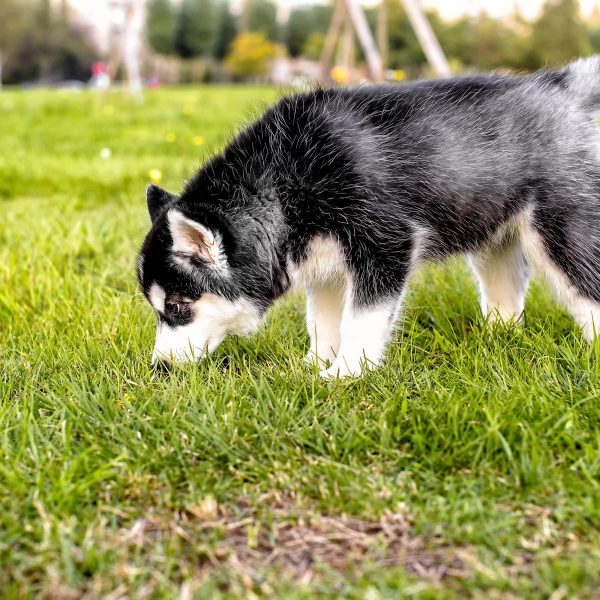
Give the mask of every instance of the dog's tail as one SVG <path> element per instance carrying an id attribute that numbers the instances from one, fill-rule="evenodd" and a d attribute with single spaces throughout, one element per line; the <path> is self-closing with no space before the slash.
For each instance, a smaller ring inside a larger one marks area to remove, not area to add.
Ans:
<path id="1" fill-rule="evenodd" d="M 571 91 L 587 110 L 596 113 L 600 113 L 600 53 L 589 57 L 580 59 L 565 66 L 559 73 L 563 83 L 569 91 Z"/>

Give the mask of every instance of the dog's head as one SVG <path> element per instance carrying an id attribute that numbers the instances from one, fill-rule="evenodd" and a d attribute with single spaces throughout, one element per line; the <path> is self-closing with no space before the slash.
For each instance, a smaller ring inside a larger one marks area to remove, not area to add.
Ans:
<path id="1" fill-rule="evenodd" d="M 152 227 L 145 240 L 138 259 L 138 277 L 143 293 L 156 312 L 158 323 L 153 362 L 187 362 L 199 359 L 213 351 L 227 334 L 246 334 L 256 329 L 265 309 L 246 294 L 230 258 L 235 251 L 235 241 L 225 217 L 212 207 L 175 196 L 152 184 L 147 190 L 147 203 L 152 223 Z"/>

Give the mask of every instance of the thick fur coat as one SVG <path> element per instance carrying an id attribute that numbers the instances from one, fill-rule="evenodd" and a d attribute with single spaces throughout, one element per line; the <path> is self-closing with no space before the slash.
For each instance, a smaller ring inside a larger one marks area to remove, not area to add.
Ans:
<path id="1" fill-rule="evenodd" d="M 312 341 L 309 356 L 321 364 L 325 376 L 354 374 L 381 361 L 400 305 L 408 276 L 421 261 L 466 252 L 480 281 L 483 311 L 492 318 L 520 319 L 530 266 L 545 277 L 591 339 L 600 323 L 600 132 L 594 116 L 600 104 L 600 57 L 591 57 L 559 69 L 522 77 L 493 75 L 425 81 L 404 85 L 378 85 L 310 91 L 281 99 L 191 178 L 178 197 L 151 185 L 147 197 L 153 225 L 139 256 L 140 285 L 159 316 L 155 358 L 168 361 L 198 358 L 214 348 L 226 334 L 252 331 L 271 304 L 297 281 L 307 289 L 307 321 Z"/>

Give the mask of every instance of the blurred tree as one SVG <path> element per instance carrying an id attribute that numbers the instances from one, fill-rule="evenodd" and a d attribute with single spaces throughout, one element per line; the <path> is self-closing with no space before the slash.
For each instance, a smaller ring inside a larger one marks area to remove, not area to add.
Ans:
<path id="1" fill-rule="evenodd" d="M 221 60 L 227 55 L 231 44 L 237 35 L 237 24 L 235 19 L 230 10 L 230 3 L 226 0 L 220 0 L 217 8 L 216 29 L 213 53 L 216 59 Z"/>
<path id="2" fill-rule="evenodd" d="M 65 3 L 53 4 L 48 0 L 23 0 L 19 3 L 25 12 L 20 18 L 9 24 L 17 28 L 17 23 L 21 23 L 18 39 L 14 43 L 11 53 L 5 65 L 5 78 L 8 83 L 16 83 L 29 80 L 40 80 L 50 81 L 64 79 L 77 79 L 84 80 L 89 78 L 91 64 L 96 58 L 96 52 L 90 44 L 86 30 L 73 24 L 69 20 Z M 0 0 L 0 5 L 5 9 L 5 0 Z"/>
<path id="3" fill-rule="evenodd" d="M 311 8 L 297 9 L 291 11 L 286 26 L 284 36 L 286 45 L 290 56 L 295 57 L 301 54 L 308 38 L 313 32 L 313 22 L 311 12 Z"/>
<path id="4" fill-rule="evenodd" d="M 455 61 L 462 65 L 470 65 L 473 57 L 473 49 L 475 41 L 475 25 L 476 21 L 473 19 L 463 18 L 459 20 L 451 23 L 445 23 L 436 18 L 432 26 L 449 60 Z"/>
<path id="5" fill-rule="evenodd" d="M 549 0 L 544 6 L 543 13 L 533 27 L 530 50 L 532 66 L 557 66 L 577 57 L 588 55 L 593 51 L 588 32 L 579 15 L 579 3 L 575 0 Z"/>
<path id="6" fill-rule="evenodd" d="M 323 52 L 325 41 L 325 34 L 321 33 L 312 33 L 308 38 L 305 43 L 303 47 L 302 54 L 308 58 L 314 60 L 319 60 Z"/>
<path id="7" fill-rule="evenodd" d="M 595 26 L 589 29 L 589 37 L 592 48 L 595 53 L 600 53 L 600 27 Z"/>
<path id="8" fill-rule="evenodd" d="M 152 49 L 159 54 L 170 55 L 175 53 L 175 36 L 177 29 L 177 17 L 170 0 L 150 0 L 147 9 L 147 21 L 146 25 L 148 41 Z"/>
<path id="9" fill-rule="evenodd" d="M 485 70 L 501 68 L 526 68 L 530 62 L 529 53 L 529 43 L 526 37 L 519 35 L 515 29 L 486 15 L 482 15 L 473 23 L 470 47 L 466 48 L 465 58 L 470 54 L 469 65 L 474 67 L 478 70 Z"/>
<path id="10" fill-rule="evenodd" d="M 28 2 L 16 0 L 0 0 L 0 87 L 2 86 L 3 80 L 3 68 L 11 59 L 15 51 L 19 46 L 23 33 L 26 28 Z"/>
<path id="11" fill-rule="evenodd" d="M 40 34 L 32 36 L 32 32 L 29 33 L 31 48 L 36 51 L 37 72 L 36 77 L 46 80 L 50 77 L 52 58 L 52 47 L 56 36 L 53 30 L 54 26 L 51 9 L 50 0 L 37 0 L 37 5 L 32 12 L 32 19 L 35 27 Z M 61 10 L 60 21 L 60 26 L 62 30 L 63 10 Z M 64 10 L 64 5 L 60 7 Z"/>
<path id="12" fill-rule="evenodd" d="M 592 47 L 594 52 L 600 52 L 600 7 L 597 3 L 594 9 L 593 9 L 592 13 L 587 21 L 589 32 L 589 36 Z"/>
<path id="13" fill-rule="evenodd" d="M 474 18 L 465 18 L 449 23 L 442 20 L 436 12 L 428 12 L 427 17 L 448 59 L 457 71 L 465 68 L 481 71 L 506 68 L 531 70 L 536 68 L 537 64 L 532 64 L 530 37 L 532 27 L 518 18 L 506 22 L 493 19 L 483 13 Z M 388 37 L 389 53 L 388 66 L 393 69 L 402 69 L 411 77 L 421 77 L 428 68 L 427 62 L 402 6 L 397 2 L 389 2 L 388 7 Z M 366 11 L 371 28 L 376 26 L 377 13 L 373 8 Z"/>
<path id="14" fill-rule="evenodd" d="M 212 0 L 182 0 L 177 20 L 175 39 L 175 48 L 180 57 L 187 58 L 209 55 L 213 49 L 217 30 L 215 5 Z"/>
<path id="15" fill-rule="evenodd" d="M 88 32 L 84 29 L 71 25 L 65 18 L 60 25 L 53 25 L 54 38 L 51 42 L 51 50 L 52 60 L 47 66 L 46 76 L 51 79 L 74 79 L 86 81 L 90 78 L 92 65 L 98 58 L 97 52 L 90 44 L 88 38 Z"/>
<path id="16" fill-rule="evenodd" d="M 316 48 L 314 40 L 319 39 L 318 35 L 322 39 L 327 30 L 332 14 L 333 8 L 331 4 L 326 5 L 316 5 L 292 10 L 285 28 L 285 41 L 288 51 L 291 56 L 297 56 L 306 52 L 306 48 L 310 47 L 313 52 Z M 315 37 L 309 47 L 308 40 L 314 36 Z"/>
<path id="17" fill-rule="evenodd" d="M 245 32 L 238 35 L 234 40 L 232 44 L 230 53 L 226 57 L 226 65 L 228 69 L 234 76 L 241 77 L 259 77 L 267 73 L 268 61 L 276 55 L 276 46 L 271 42 L 267 38 L 263 33 L 257 32 Z"/>
<path id="18" fill-rule="evenodd" d="M 270 0 L 245 0 L 243 5 L 242 14 L 242 23 L 244 31 L 263 33 L 268 40 L 274 41 L 278 41 L 279 37 L 279 29 L 277 21 L 277 8 L 274 2 Z"/>

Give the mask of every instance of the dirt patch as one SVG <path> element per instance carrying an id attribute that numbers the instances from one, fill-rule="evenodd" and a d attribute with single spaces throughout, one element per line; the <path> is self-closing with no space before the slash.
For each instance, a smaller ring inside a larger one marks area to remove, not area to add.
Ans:
<path id="1" fill-rule="evenodd" d="M 268 497 L 253 506 L 242 500 L 234 510 L 218 506 L 210 497 L 197 506 L 190 507 L 175 521 L 165 522 L 155 518 L 139 519 L 130 530 L 124 531 L 124 542 L 143 546 L 146 539 L 175 533 L 194 544 L 199 537 L 212 540 L 213 551 L 207 555 L 208 568 L 226 564 L 242 575 L 264 567 L 276 568 L 295 580 L 311 581 L 316 567 L 346 572 L 366 563 L 381 566 L 401 566 L 408 572 L 436 583 L 447 577 L 465 577 L 470 573 L 466 562 L 460 555 L 460 549 L 453 548 L 436 538 L 426 539 L 412 532 L 409 514 L 405 512 L 387 513 L 376 521 L 344 516 L 323 515 L 305 507 L 299 507 L 281 498 Z"/>

